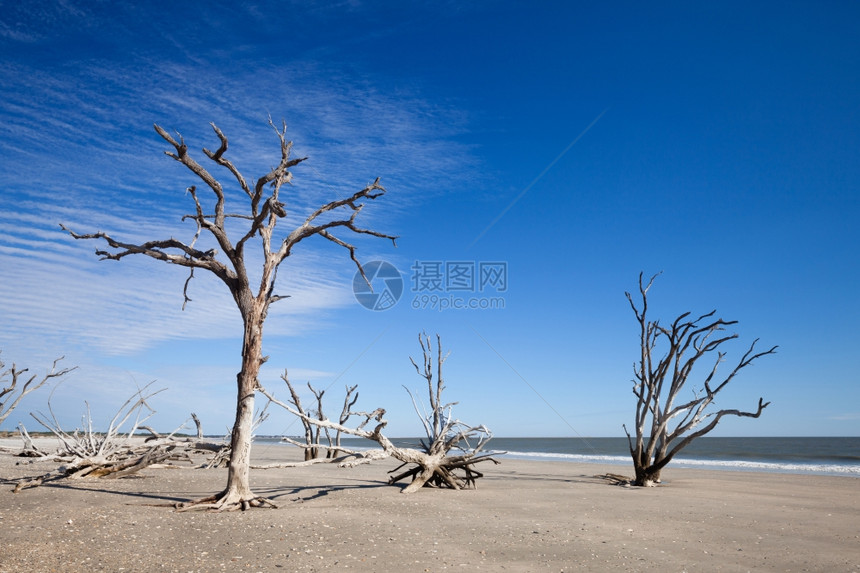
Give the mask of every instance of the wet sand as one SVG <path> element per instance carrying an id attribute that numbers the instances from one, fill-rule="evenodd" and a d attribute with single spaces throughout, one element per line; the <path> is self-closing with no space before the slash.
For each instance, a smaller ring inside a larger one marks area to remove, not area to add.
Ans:
<path id="1" fill-rule="evenodd" d="M 595 475 L 631 471 L 626 467 L 503 459 L 501 466 L 484 462 L 477 490 L 457 491 L 428 489 L 404 496 L 400 486 L 387 486 L 387 472 L 399 464 L 391 459 L 347 470 L 328 464 L 297 468 L 252 471 L 253 489 L 276 503 L 279 508 L 220 514 L 196 512 L 178 513 L 166 505 L 219 492 L 227 481 L 225 469 L 148 469 L 133 477 L 114 480 L 67 480 L 12 494 L 12 479 L 44 473 L 57 465 L 0 454 L 0 573 L 56 571 L 317 571 L 330 570 L 426 572 L 454 571 L 860 571 L 860 482 L 858 478 L 677 469 L 667 468 L 663 485 L 651 489 L 614 486 Z M 256 464 L 297 458 L 296 450 L 278 445 L 258 445 L 253 452 Z M 3 440 L 0 445 L 20 446 L 20 441 Z"/>

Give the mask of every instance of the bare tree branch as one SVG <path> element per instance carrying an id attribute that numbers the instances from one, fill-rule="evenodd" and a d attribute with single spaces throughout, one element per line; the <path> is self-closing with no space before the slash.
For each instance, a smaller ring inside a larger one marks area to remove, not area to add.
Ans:
<path id="1" fill-rule="evenodd" d="M 29 377 L 23 377 L 30 369 L 18 369 L 14 362 L 11 368 L 4 370 L 5 364 L 0 357 L 0 426 L 4 422 L 25 396 L 40 388 L 53 379 L 60 378 L 77 369 L 76 367 L 58 369 L 58 365 L 65 357 L 61 357 L 54 360 L 50 370 L 40 379 L 37 374 L 33 374 Z"/>
<path id="2" fill-rule="evenodd" d="M 756 339 L 733 369 L 714 386 L 719 366 L 724 360 L 726 354 L 719 350 L 724 344 L 737 338 L 737 334 L 718 335 L 738 322 L 712 318 L 716 311 L 712 311 L 691 320 L 689 312 L 682 314 L 667 328 L 647 318 L 647 294 L 657 275 L 652 276 L 646 286 L 640 272 L 639 287 L 641 302 L 638 308 L 629 291 L 625 294 L 640 326 L 640 358 L 634 369 L 633 393 L 637 400 L 635 413 L 634 438 L 625 424 L 624 428 L 636 472 L 635 485 L 649 485 L 659 482 L 661 470 L 689 443 L 713 430 L 724 415 L 758 418 L 769 403 L 760 399 L 756 411 L 748 412 L 735 409 L 708 410 L 721 390 L 741 371 L 760 357 L 775 353 L 777 346 L 761 352 L 755 352 Z M 694 392 L 691 398 L 678 404 L 681 393 L 699 360 L 714 352 L 718 354 L 704 380 L 702 391 Z M 665 348 L 664 355 L 655 362 L 653 353 L 658 346 Z"/>
<path id="3" fill-rule="evenodd" d="M 306 461 L 316 458 L 319 450 L 319 426 L 316 426 L 309 422 L 310 417 L 310 413 L 303 408 L 299 394 L 289 380 L 288 373 L 286 369 L 280 378 L 286 383 L 291 396 L 290 401 L 296 409 L 301 414 L 300 419 L 303 426 L 305 435 L 305 443 L 304 456 Z M 311 392 L 315 392 L 312 386 L 308 383 Z M 321 403 L 322 393 L 317 398 Z M 316 435 L 313 428 L 317 428 Z"/>
<path id="4" fill-rule="evenodd" d="M 194 159 L 181 135 L 173 135 L 158 125 L 153 126 L 156 132 L 171 148 L 164 153 L 192 172 L 211 193 L 199 193 L 194 185 L 186 189 L 193 202 L 193 212 L 184 216 L 181 220 L 194 222 L 194 233 L 189 243 L 173 238 L 134 243 L 122 241 L 105 232 L 79 234 L 62 225 L 60 226 L 74 238 L 102 241 L 108 246 L 95 252 L 103 259 L 120 260 L 130 255 L 141 255 L 191 269 L 183 289 L 183 308 L 191 299 L 188 287 L 196 269 L 203 269 L 213 273 L 226 285 L 243 319 L 242 366 L 236 378 L 237 390 L 236 416 L 231 439 L 227 489 L 213 497 L 193 502 L 187 506 L 220 511 L 272 505 L 269 501 L 254 495 L 249 484 L 250 455 L 254 418 L 254 402 L 260 368 L 266 359 L 262 353 L 263 326 L 271 304 L 286 297 L 275 292 L 279 269 L 296 244 L 309 237 L 317 235 L 344 248 L 363 276 L 364 271 L 356 255 L 356 247 L 334 232 L 345 232 L 389 239 L 396 244 L 395 236 L 359 226 L 356 220 L 364 205 L 361 201 L 377 199 L 386 192 L 377 179 L 363 189 L 327 203 L 313 212 L 298 227 L 275 238 L 276 227 L 288 216 L 285 205 L 280 199 L 281 188 L 292 183 L 291 169 L 307 158 L 291 158 L 292 143 L 286 140 L 286 123 L 278 129 L 269 117 L 269 124 L 278 139 L 280 155 L 277 165 L 255 181 L 253 187 L 239 169 L 227 156 L 229 148 L 228 138 L 215 124 L 211 124 L 219 145 L 214 151 L 204 148 L 202 153 L 218 168 L 224 169 L 241 189 L 247 204 L 239 212 L 228 210 L 227 203 L 235 200 L 212 173 Z M 253 244 L 260 248 L 259 286 L 252 285 L 246 265 L 246 247 Z M 194 247 L 203 231 L 217 243 L 217 248 L 203 251 Z M 237 223 L 239 230 L 234 226 L 227 228 L 227 219 Z"/>
<path id="5" fill-rule="evenodd" d="M 95 431 L 88 404 L 82 426 L 70 434 L 62 429 L 53 412 L 50 397 L 48 401 L 50 417 L 41 414 L 31 413 L 32 417 L 57 437 L 62 447 L 59 452 L 50 456 L 63 465 L 39 477 L 19 480 L 13 492 L 41 485 L 46 482 L 67 479 L 98 478 L 120 478 L 168 460 L 191 461 L 190 452 L 201 450 L 219 453 L 224 450 L 224 444 L 205 442 L 200 439 L 176 438 L 175 434 L 184 428 L 185 423 L 168 435 L 161 435 L 144 424 L 155 412 L 149 405 L 148 400 L 164 390 L 151 391 L 152 382 L 136 391 L 117 411 L 108 424 L 107 431 L 101 432 Z M 152 436 L 144 440 L 136 434 L 140 430 L 147 430 Z M 22 424 L 22 436 L 30 438 Z"/>
<path id="6" fill-rule="evenodd" d="M 322 416 L 314 417 L 299 407 L 293 407 L 278 399 L 264 388 L 257 388 L 270 402 L 280 406 L 301 419 L 307 431 L 310 425 L 364 438 L 377 442 L 385 453 L 404 463 L 392 473 L 411 463 L 415 466 L 389 478 L 389 483 L 395 483 L 406 478 L 412 478 L 411 483 L 401 491 L 410 494 L 426 485 L 459 489 L 476 486 L 475 480 L 483 475 L 474 468 L 475 464 L 484 461 L 498 462 L 489 454 L 480 454 L 493 435 L 486 426 L 470 426 L 451 417 L 453 404 L 443 404 L 441 398 L 443 388 L 442 365 L 446 358 L 441 351 L 441 338 L 437 335 L 436 374 L 436 383 L 433 382 L 433 354 L 429 336 L 419 336 L 425 368 L 423 373 L 414 360 L 410 359 L 417 372 L 427 381 L 431 405 L 430 414 L 422 416 L 414 395 L 407 389 L 428 433 L 428 441 L 421 440 L 421 449 L 396 447 L 382 432 L 388 422 L 383 419 L 386 410 L 380 408 L 370 413 L 349 413 L 365 419 L 355 428 L 344 426 L 344 419 L 349 417 L 342 413 L 340 422 L 334 422 Z M 283 377 L 293 397 L 292 404 L 296 406 L 297 397 L 287 379 Z M 376 422 L 376 427 L 372 430 L 363 429 L 371 420 Z M 291 440 L 287 441 L 303 447 L 313 447 Z M 453 449 L 463 453 L 455 455 L 449 454 Z M 345 401 L 349 401 L 350 388 Z"/>

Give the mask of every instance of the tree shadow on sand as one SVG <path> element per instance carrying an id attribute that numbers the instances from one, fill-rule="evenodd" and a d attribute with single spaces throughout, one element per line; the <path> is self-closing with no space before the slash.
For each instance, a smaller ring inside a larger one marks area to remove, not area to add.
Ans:
<path id="1" fill-rule="evenodd" d="M 132 500 L 144 501 L 140 505 L 164 506 L 171 507 L 199 497 L 199 493 L 193 490 L 175 491 L 125 491 L 117 489 L 107 488 L 100 483 L 98 487 L 92 487 L 95 483 L 82 483 L 78 485 L 67 482 L 47 483 L 43 487 L 48 489 L 91 493 L 95 494 L 99 493 L 130 498 L 125 504 L 134 504 Z M 327 486 L 312 485 L 304 486 L 285 486 L 265 487 L 257 488 L 269 499 L 276 500 L 281 499 L 294 502 L 305 502 L 323 498 L 332 493 L 351 490 L 362 490 L 391 487 L 385 482 L 362 482 L 362 483 Z M 0 478 L 0 483 L 14 485 L 16 480 L 4 478 Z M 146 479 L 145 475 L 122 479 Z M 15 495 L 28 495 L 26 492 Z"/>

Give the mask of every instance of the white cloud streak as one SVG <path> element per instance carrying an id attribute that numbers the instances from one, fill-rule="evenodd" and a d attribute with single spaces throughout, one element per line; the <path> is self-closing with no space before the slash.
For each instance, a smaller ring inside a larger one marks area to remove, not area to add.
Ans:
<path id="1" fill-rule="evenodd" d="M 66 305 L 56 310 L 76 323 L 93 310 L 76 300 L 90 296 L 113 315 L 137 307 L 146 319 L 137 327 L 123 329 L 137 333 L 130 345 L 144 344 L 146 324 L 163 322 L 165 314 L 157 311 L 168 298 L 175 298 L 182 273 L 123 263 L 118 273 L 109 261 L 98 266 L 54 226 L 61 221 L 81 233 L 100 229 L 132 242 L 184 233 L 188 238 L 194 231 L 178 219 L 191 208 L 190 198 L 182 197 L 182 188 L 198 180 L 158 152 L 165 148 L 149 130 L 152 117 L 169 128 L 189 126 L 185 138 L 192 147 L 212 146 L 217 142 L 205 122 L 216 119 L 231 141 L 230 156 L 247 175 L 264 173 L 276 161 L 277 141 L 263 121 L 267 111 L 299 119 L 295 133 L 297 154 L 313 156 L 307 164 L 296 168 L 296 192 L 289 195 L 288 207 L 296 224 L 310 210 L 339 193 L 352 192 L 382 173 L 392 192 L 362 212 L 365 225 L 384 228 L 388 219 L 415 201 L 414 188 L 428 186 L 431 173 L 449 170 L 458 162 L 439 122 L 420 100 L 388 97 L 373 85 L 358 89 L 342 78 L 334 78 L 325 70 L 302 70 L 288 66 L 249 70 L 246 77 L 232 77 L 217 70 L 200 71 L 173 63 L 117 66 L 103 62 L 87 62 L 85 69 L 67 75 L 6 64 L 0 71 L 5 82 L 15 81 L 19 87 L 2 106 L 4 124 L 0 149 L 13 159 L 1 183 L 11 204 L 4 208 L 0 246 L 4 268 L 16 268 L 16 287 L 5 285 L 1 295 L 14 300 L 12 288 L 30 293 L 18 302 L 56 299 L 58 284 L 48 278 L 60 276 Z M 323 277 L 332 276 L 330 267 L 308 272 L 297 286 L 309 309 L 343 297 L 329 296 L 338 289 Z M 223 296 L 193 307 L 225 301 Z M 27 311 L 22 309 L 11 315 L 20 320 Z M 171 336 L 183 336 L 180 327 Z"/>
<path id="2" fill-rule="evenodd" d="M 212 277 L 197 273 L 188 291 L 193 302 L 181 313 L 182 289 L 188 271 L 142 257 L 100 262 L 93 254 L 96 241 L 74 241 L 57 226 L 60 222 L 81 233 L 103 230 L 128 243 L 176 236 L 189 241 L 195 229 L 180 219 L 193 205 L 182 190 L 201 181 L 161 152 L 169 147 L 151 130 L 154 122 L 180 131 L 199 160 L 206 165 L 200 148 L 218 145 L 208 123 L 215 120 L 231 141 L 229 156 L 249 180 L 261 176 L 278 161 L 277 139 L 266 124 L 267 115 L 289 121 L 295 156 L 311 156 L 309 161 L 293 170 L 295 186 L 287 192 L 288 226 L 296 224 L 322 203 L 357 190 L 380 174 L 390 194 L 366 206 L 361 225 L 395 233 L 397 219 L 431 194 L 440 193 L 439 173 L 473 173 L 468 150 L 454 141 L 464 121 L 455 112 L 429 104 L 417 93 L 388 93 L 384 78 L 368 78 L 321 62 L 288 59 L 276 51 L 261 59 L 257 50 L 199 54 L 194 47 L 172 37 L 176 49 L 189 57 L 171 59 L 143 49 L 121 56 L 58 58 L 47 66 L 13 58 L 0 61 L 0 152 L 5 157 L 0 185 L 0 346 L 24 364 L 44 364 L 61 354 L 72 355 L 81 366 L 92 360 L 85 386 L 100 388 L 118 374 L 97 357 L 134 356 L 167 341 L 233 339 L 240 328 L 238 312 L 226 289 Z M 324 321 L 326 312 L 353 303 L 350 288 L 354 269 L 346 255 L 334 259 L 323 241 L 308 241 L 286 262 L 279 291 L 292 297 L 273 307 L 272 316 L 289 315 L 291 320 L 269 320 L 267 336 L 289 335 Z M 66 20 L 96 30 L 125 34 L 134 22 L 104 22 L 95 14 L 60 3 L 43 13 L 8 15 L 0 21 L 0 36 L 7 46 L 41 42 L 46 38 L 21 22 Z M 227 184 L 229 210 L 240 211 L 244 196 L 227 173 L 212 171 Z M 202 384 L 200 373 L 180 381 L 173 369 L 164 375 L 180 394 L 194 382 Z M 359 236 L 360 255 L 380 251 L 378 241 Z M 224 67 L 204 62 L 230 55 Z M 217 375 L 235 377 L 235 368 Z"/>

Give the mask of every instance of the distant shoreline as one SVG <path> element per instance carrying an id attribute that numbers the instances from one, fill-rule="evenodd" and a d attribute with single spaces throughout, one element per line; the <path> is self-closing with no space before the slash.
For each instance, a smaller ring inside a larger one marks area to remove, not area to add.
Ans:
<path id="1" fill-rule="evenodd" d="M 747 471 L 860 477 L 860 437 L 789 437 L 785 438 L 769 437 L 728 438 L 706 436 L 692 443 L 671 462 L 669 466 L 712 470 Z M 607 464 L 617 466 L 632 465 L 626 438 L 493 438 L 486 447 L 487 451 L 506 451 L 505 458 L 535 461 L 552 461 L 572 463 Z M 343 438 L 344 446 L 359 448 L 375 448 L 375 443 L 356 438 Z M 260 445 L 280 443 L 277 436 L 259 436 L 256 441 Z M 391 438 L 398 445 L 416 445 L 420 438 Z"/>
<path id="2" fill-rule="evenodd" d="M 737 438 L 703 437 L 679 454 L 668 467 L 722 471 L 756 472 L 782 474 L 836 476 L 860 478 L 860 437 L 791 437 Z M 506 451 L 502 459 L 542 462 L 578 463 L 611 466 L 616 471 L 631 464 L 625 438 L 494 438 L 489 444 L 488 451 Z M 281 436 L 256 436 L 254 450 L 275 446 L 289 450 L 295 448 L 280 441 Z M 48 452 L 58 445 L 57 437 L 45 432 L 34 433 L 30 436 Z M 16 431 L 0 433 L 0 447 L 21 448 L 22 442 Z M 378 447 L 375 443 L 365 439 L 348 437 L 343 439 L 344 446 L 359 449 L 370 449 Z M 391 438 L 398 445 L 417 445 L 419 438 Z M 213 441 L 225 440 L 223 435 L 203 437 Z M 146 439 L 150 433 L 135 434 L 134 439 Z M 838 444 L 829 451 L 824 446 Z"/>

